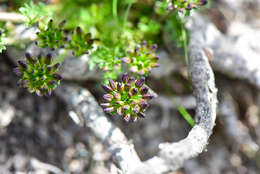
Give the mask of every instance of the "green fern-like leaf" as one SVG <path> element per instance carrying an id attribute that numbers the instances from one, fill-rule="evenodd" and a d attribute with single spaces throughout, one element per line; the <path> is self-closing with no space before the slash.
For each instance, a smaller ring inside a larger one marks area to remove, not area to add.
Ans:
<path id="1" fill-rule="evenodd" d="M 53 15 L 52 11 L 46 5 L 42 3 L 34 4 L 31 0 L 29 3 L 25 3 L 24 6 L 19 9 L 19 10 L 23 15 L 27 17 L 26 25 L 28 26 L 28 27 L 33 25 L 40 21 L 41 19 L 50 17 L 50 19 Z"/>

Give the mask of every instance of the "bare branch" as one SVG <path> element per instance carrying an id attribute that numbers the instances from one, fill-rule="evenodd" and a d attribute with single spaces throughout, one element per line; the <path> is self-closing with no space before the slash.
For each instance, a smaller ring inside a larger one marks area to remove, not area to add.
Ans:
<path id="1" fill-rule="evenodd" d="M 0 12 L 0 21 L 5 21 L 14 22 L 21 23 L 25 21 L 26 21 L 26 17 L 23 15 L 16 13 L 4 12 Z"/>
<path id="2" fill-rule="evenodd" d="M 183 166 L 184 161 L 200 154 L 204 149 L 208 143 L 208 139 L 212 132 L 213 127 L 215 123 L 217 98 L 216 97 L 217 89 L 215 88 L 214 75 L 210 66 L 207 58 L 203 49 L 203 38 L 201 38 L 202 35 L 196 33 L 191 31 L 191 35 L 189 49 L 189 66 L 190 74 L 193 86 L 194 93 L 196 100 L 197 104 L 196 113 L 195 119 L 196 123 L 186 138 L 178 142 L 174 143 L 163 143 L 159 145 L 160 150 L 159 155 L 148 160 L 143 163 L 131 172 L 133 174 L 140 174 L 144 173 L 155 174 L 160 174 L 167 171 L 176 170 Z"/>
<path id="3" fill-rule="evenodd" d="M 200 15 L 196 14 L 190 22 L 190 28 L 195 32 L 201 35 L 201 39 L 205 48 L 206 53 L 209 55 L 210 61 L 214 70 L 218 71 L 227 75 L 233 77 L 240 79 L 244 79 L 253 85 L 260 89 L 260 63 L 259 59 L 260 49 L 258 41 L 260 38 L 260 34 L 259 30 L 251 28 L 242 23 L 238 22 L 232 22 L 227 35 L 224 36 L 211 22 L 204 17 Z"/>

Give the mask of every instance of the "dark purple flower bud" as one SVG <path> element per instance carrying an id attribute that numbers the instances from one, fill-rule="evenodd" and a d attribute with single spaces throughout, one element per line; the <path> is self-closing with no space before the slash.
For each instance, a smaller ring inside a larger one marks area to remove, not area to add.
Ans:
<path id="1" fill-rule="evenodd" d="M 46 79 L 43 75 L 43 77 L 41 77 L 41 81 L 44 81 Z"/>
<path id="2" fill-rule="evenodd" d="M 142 47 L 146 47 L 147 45 L 147 41 L 143 40 L 145 41 L 142 41 L 141 45 Z"/>
<path id="3" fill-rule="evenodd" d="M 27 63 L 23 60 L 18 60 L 18 63 L 22 68 L 27 69 L 28 69 L 28 67 Z"/>
<path id="4" fill-rule="evenodd" d="M 158 48 L 157 44 L 153 44 L 151 47 L 151 50 L 156 50 Z"/>
<path id="5" fill-rule="evenodd" d="M 126 73 L 124 73 L 122 77 L 122 79 L 123 83 L 127 83 L 128 79 L 129 79 L 129 75 Z"/>
<path id="6" fill-rule="evenodd" d="M 156 63 L 151 65 L 154 67 L 160 67 L 160 64 Z"/>
<path id="7" fill-rule="evenodd" d="M 135 49 L 135 53 L 138 53 L 140 49 L 139 46 L 136 46 Z"/>
<path id="8" fill-rule="evenodd" d="M 109 81 L 110 87 L 114 90 L 116 90 L 116 84 L 111 78 Z"/>
<path id="9" fill-rule="evenodd" d="M 136 95 L 138 93 L 138 89 L 136 88 L 132 88 L 132 92 L 131 90 L 132 95 Z"/>
<path id="10" fill-rule="evenodd" d="M 50 97 L 52 93 L 52 91 L 50 90 L 48 90 L 45 95 L 46 97 Z"/>
<path id="11" fill-rule="evenodd" d="M 150 94 L 146 94 L 141 97 L 144 99 L 150 99 L 154 98 L 154 96 Z"/>
<path id="12" fill-rule="evenodd" d="M 2 35 L 2 31 L 0 29 L 0 38 Z"/>
<path id="13" fill-rule="evenodd" d="M 145 74 L 144 70 L 140 70 L 139 72 L 138 70 L 138 74 L 141 75 L 141 76 Z"/>
<path id="14" fill-rule="evenodd" d="M 101 103 L 100 105 L 103 107 L 110 107 L 112 105 L 109 103 Z"/>
<path id="15" fill-rule="evenodd" d="M 22 76 L 24 73 L 18 68 L 14 68 L 13 71 L 17 76 Z"/>
<path id="16" fill-rule="evenodd" d="M 124 117 L 125 122 L 127 122 L 127 124 L 130 120 L 131 116 L 132 115 L 128 114 Z"/>
<path id="17" fill-rule="evenodd" d="M 49 73 L 52 69 L 53 68 L 49 66 L 48 68 L 47 66 L 47 70 Z"/>
<path id="18" fill-rule="evenodd" d="M 172 2 L 170 2 L 167 7 L 167 10 L 170 10 L 168 11 L 173 10 L 173 6 Z"/>
<path id="19" fill-rule="evenodd" d="M 119 81 L 117 84 L 117 89 L 118 91 L 122 91 L 122 85 Z"/>
<path id="20" fill-rule="evenodd" d="M 130 105 L 133 106 L 134 106 L 138 103 L 134 100 L 133 100 Z"/>
<path id="21" fill-rule="evenodd" d="M 146 115 L 142 112 L 141 112 L 137 114 L 139 115 L 137 116 L 144 118 L 145 118 Z"/>
<path id="22" fill-rule="evenodd" d="M 59 24 L 59 28 L 65 27 L 63 26 L 66 24 L 66 20 L 64 20 Z"/>
<path id="23" fill-rule="evenodd" d="M 130 108 L 130 106 L 128 105 L 124 105 L 123 108 L 123 110 L 128 111 Z"/>
<path id="24" fill-rule="evenodd" d="M 145 82 L 145 78 L 141 78 L 137 80 L 135 84 L 135 86 L 139 88 L 142 87 Z"/>
<path id="25" fill-rule="evenodd" d="M 131 117 L 131 122 L 136 122 L 137 121 L 137 117 Z"/>
<path id="26" fill-rule="evenodd" d="M 156 55 L 153 57 L 155 60 L 159 60 L 159 57 L 160 56 Z"/>
<path id="27" fill-rule="evenodd" d="M 54 65 L 53 66 L 54 69 L 58 69 L 58 68 L 60 65 L 60 63 L 57 63 Z"/>
<path id="28" fill-rule="evenodd" d="M 35 92 L 38 96 L 42 96 L 41 91 L 37 89 Z"/>
<path id="29" fill-rule="evenodd" d="M 142 95 L 144 95 L 148 93 L 149 88 L 145 86 L 143 86 L 143 88 L 142 86 L 140 90 Z"/>
<path id="30" fill-rule="evenodd" d="M 121 99 L 121 95 L 118 93 L 114 93 L 113 95 L 116 100 L 120 100 Z"/>
<path id="31" fill-rule="evenodd" d="M 133 110 L 133 111 L 135 114 L 139 113 L 139 112 L 141 108 L 138 106 L 136 106 Z"/>
<path id="32" fill-rule="evenodd" d="M 32 57 L 30 53 L 27 52 L 26 51 L 25 56 L 29 62 L 34 63 L 35 63 L 35 61 Z"/>
<path id="33" fill-rule="evenodd" d="M 107 101 L 112 101 L 113 97 L 113 95 L 109 94 L 105 94 L 103 97 L 104 100 Z"/>
<path id="34" fill-rule="evenodd" d="M 188 10 L 192 10 L 192 5 L 193 4 L 189 3 L 186 8 Z"/>
<path id="35" fill-rule="evenodd" d="M 131 85 L 129 84 L 125 84 L 124 89 L 126 90 L 124 91 L 129 91 L 131 87 Z"/>
<path id="36" fill-rule="evenodd" d="M 202 6 L 207 4 L 208 2 L 208 0 L 200 0 L 200 3 Z"/>
<path id="37" fill-rule="evenodd" d="M 50 85 L 55 85 L 56 83 L 56 81 L 52 80 L 47 83 Z"/>
<path id="38" fill-rule="evenodd" d="M 117 114 L 121 116 L 122 114 L 122 107 L 119 107 L 117 110 Z"/>
<path id="39" fill-rule="evenodd" d="M 41 52 L 37 57 L 40 62 L 42 58 L 42 56 Z"/>
<path id="40" fill-rule="evenodd" d="M 124 57 L 120 60 L 125 63 L 130 63 L 130 59 L 126 57 Z"/>
<path id="41" fill-rule="evenodd" d="M 36 41 L 34 42 L 36 46 L 38 46 L 38 42 Z"/>
<path id="42" fill-rule="evenodd" d="M 139 103 L 140 107 L 143 109 L 147 108 L 149 105 L 145 100 L 141 100 Z"/>
<path id="43" fill-rule="evenodd" d="M 120 105 L 124 105 L 124 102 L 122 101 L 116 101 L 116 104 Z"/>
<path id="44" fill-rule="evenodd" d="M 21 84 L 20 85 L 25 88 L 28 83 L 28 80 L 23 80 Z"/>
<path id="45" fill-rule="evenodd" d="M 61 45 L 60 47 L 61 49 L 65 48 L 65 45 Z"/>
<path id="46" fill-rule="evenodd" d="M 52 75 L 54 76 L 53 77 L 57 79 L 58 80 L 62 80 L 62 76 L 56 73 Z"/>
<path id="47" fill-rule="evenodd" d="M 110 113 L 114 111 L 114 107 L 108 107 L 110 108 L 106 108 L 103 110 L 107 113 Z"/>
<path id="48" fill-rule="evenodd" d="M 82 33 L 82 31 L 81 27 L 78 26 L 76 29 L 76 33 L 79 35 L 83 34 Z"/>
<path id="49" fill-rule="evenodd" d="M 101 87 L 102 85 L 102 87 L 105 91 L 106 92 L 108 93 L 113 92 L 113 91 L 110 86 L 102 84 Z"/>
<path id="50" fill-rule="evenodd" d="M 133 96 L 131 92 L 128 92 L 128 97 L 131 98 Z"/>
<path id="51" fill-rule="evenodd" d="M 132 85 L 132 83 L 136 80 L 132 77 L 129 77 L 129 79 L 127 83 L 127 84 Z"/>
<path id="52" fill-rule="evenodd" d="M 46 56 L 45 60 L 45 64 L 48 65 L 51 63 L 52 56 L 51 53 L 48 53 Z"/>

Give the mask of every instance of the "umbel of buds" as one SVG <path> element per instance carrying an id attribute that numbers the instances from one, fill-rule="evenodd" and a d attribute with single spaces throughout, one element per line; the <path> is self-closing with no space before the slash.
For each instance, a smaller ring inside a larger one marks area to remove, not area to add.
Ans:
<path id="1" fill-rule="evenodd" d="M 146 75 L 153 69 L 151 68 L 157 67 L 159 66 L 158 61 L 159 57 L 156 54 L 157 45 L 155 44 L 148 46 L 147 42 L 145 41 L 144 40 L 141 44 L 136 46 L 133 51 L 128 51 L 127 57 L 124 57 L 120 60 L 128 65 L 131 72 L 136 73 L 139 75 Z"/>
<path id="2" fill-rule="evenodd" d="M 62 21 L 58 26 L 55 26 L 54 21 L 51 19 L 48 23 L 47 28 L 43 28 L 39 27 L 40 31 L 36 33 L 38 37 L 38 41 L 36 43 L 39 47 L 46 48 L 50 48 L 53 52 L 55 49 L 62 48 L 72 50 L 73 55 L 78 56 L 79 56 L 83 54 L 88 54 L 89 50 L 93 48 L 93 42 L 98 39 L 94 39 L 91 37 L 91 33 L 88 33 L 84 34 L 81 28 L 77 27 L 76 29 L 71 32 L 69 32 L 65 31 L 64 26 L 66 24 L 66 20 Z"/>
<path id="3" fill-rule="evenodd" d="M 45 56 L 40 55 L 36 58 L 31 56 L 31 54 L 27 53 L 25 55 L 26 58 L 23 60 L 19 60 L 18 62 L 19 66 L 14 69 L 14 72 L 18 75 L 20 79 L 19 78 L 18 84 L 20 87 L 27 88 L 29 92 L 34 93 L 34 91 L 37 95 L 42 96 L 50 96 L 53 90 L 59 85 L 62 78 L 57 72 L 57 70 L 60 64 L 59 63 L 53 64 L 52 58 L 52 54 L 48 54 Z"/>
<path id="4" fill-rule="evenodd" d="M 52 50 L 65 47 L 64 46 L 64 42 L 66 42 L 67 38 L 67 37 L 63 28 L 66 23 L 66 20 L 63 21 L 56 27 L 53 20 L 51 19 L 48 23 L 47 28 L 43 28 L 39 27 L 39 29 L 40 31 L 36 33 L 38 37 L 38 41 L 35 44 L 43 48 L 49 48 Z"/>
<path id="5" fill-rule="evenodd" d="M 208 2 L 208 0 L 170 0 L 170 2 L 168 4 L 167 9 L 170 10 L 176 9 L 177 10 L 181 12 L 188 11 L 192 11 L 190 10 L 195 9 L 201 6 L 203 6 L 207 4 Z"/>
<path id="6" fill-rule="evenodd" d="M 132 77 L 125 73 L 122 77 L 122 82 L 116 82 L 112 80 L 109 80 L 109 85 L 102 85 L 102 86 L 106 93 L 103 97 L 104 101 L 105 102 L 100 104 L 104 109 L 105 112 L 113 114 L 117 114 L 123 117 L 123 119 L 127 122 L 134 122 L 138 120 L 138 118 L 144 118 L 145 116 L 144 112 L 149 105 L 148 104 L 148 100 L 152 99 L 155 96 L 149 93 L 150 88 L 145 85 L 145 79 L 143 78 L 136 80 Z"/>
<path id="7" fill-rule="evenodd" d="M 67 49 L 71 49 L 72 50 L 74 55 L 77 56 L 79 56 L 83 54 L 88 54 L 89 50 L 93 48 L 93 44 L 95 40 L 98 40 L 92 38 L 91 33 L 83 33 L 82 29 L 79 27 L 78 27 L 74 30 L 76 31 L 72 31 L 71 39 L 68 42 L 68 46 L 66 46 Z"/>

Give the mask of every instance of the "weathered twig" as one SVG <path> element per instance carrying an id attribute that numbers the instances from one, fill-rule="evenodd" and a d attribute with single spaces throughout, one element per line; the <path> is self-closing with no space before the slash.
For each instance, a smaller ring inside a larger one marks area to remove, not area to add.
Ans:
<path id="1" fill-rule="evenodd" d="M 0 21 L 5 21 L 14 22 L 21 23 L 25 21 L 26 21 L 26 17 L 23 15 L 16 13 L 4 12 L 0 12 Z"/>
<path id="2" fill-rule="evenodd" d="M 248 81 L 253 85 L 260 89 L 260 63 L 259 59 L 260 49 L 258 42 L 260 35 L 259 31 L 248 27 L 241 23 L 233 22 L 229 28 L 229 35 L 224 36 L 212 23 L 204 17 L 199 15 L 195 15 L 191 21 L 191 27 L 193 31 L 199 34 L 200 33 L 202 41 L 204 45 L 206 53 L 210 55 L 210 61 L 214 70 L 218 71 L 227 75 L 233 77 L 240 79 L 244 79 Z M 239 28 L 241 30 L 236 30 Z"/>
<path id="3" fill-rule="evenodd" d="M 236 111 L 234 102 L 231 96 L 226 92 L 222 95 L 218 110 L 218 113 L 220 117 L 220 119 L 222 119 L 224 124 L 224 128 L 226 133 L 230 138 L 232 141 L 233 142 L 237 142 L 233 144 L 238 144 L 243 146 L 249 151 L 255 153 L 258 151 L 259 147 L 252 139 L 248 132 L 241 130 L 241 128 L 239 126 L 238 115 Z"/>
<path id="4" fill-rule="evenodd" d="M 149 173 L 154 174 L 158 174 L 172 170 L 175 170 L 182 167 L 184 161 L 188 159 L 196 156 L 201 153 L 207 144 L 208 143 L 208 139 L 212 132 L 212 129 L 215 123 L 216 113 L 216 106 L 217 100 L 216 95 L 217 91 L 215 87 L 214 75 L 203 50 L 203 39 L 196 32 L 192 33 L 191 31 L 191 39 L 189 49 L 189 68 L 195 96 L 197 104 L 195 120 L 196 124 L 185 139 L 175 143 L 164 143 L 159 146 L 160 150 L 159 155 L 152 158 L 143 163 L 131 172 L 135 174 Z"/>

